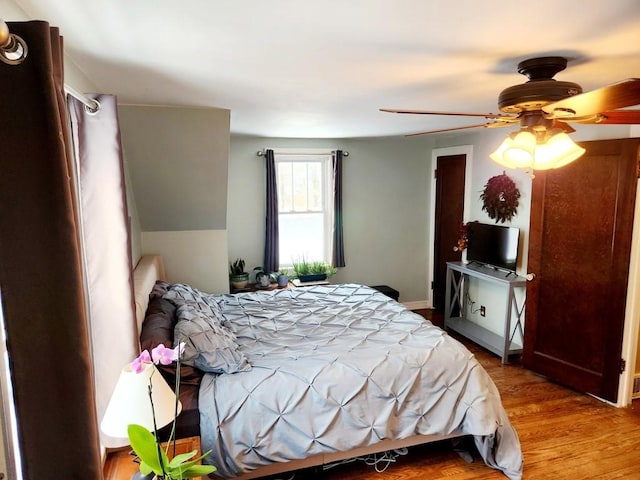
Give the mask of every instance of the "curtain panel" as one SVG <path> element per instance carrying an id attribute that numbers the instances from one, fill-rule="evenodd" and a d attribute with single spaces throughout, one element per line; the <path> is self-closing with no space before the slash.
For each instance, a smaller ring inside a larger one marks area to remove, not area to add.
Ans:
<path id="1" fill-rule="evenodd" d="M 342 186 L 343 182 L 342 175 L 343 150 L 336 150 L 333 156 L 333 171 L 334 199 L 333 197 L 334 207 L 333 238 L 333 245 L 332 258 L 333 266 L 338 267 L 346 266 L 344 254 L 343 221 L 342 194 Z"/>
<path id="2" fill-rule="evenodd" d="M 0 63 L 0 91 L 2 110 L 0 117 L 2 174 L 0 178 L 0 288 L 17 422 L 23 479 L 32 480 L 54 477 L 102 479 L 102 471 L 94 395 L 93 370 L 86 313 L 80 250 L 80 235 L 73 180 L 73 164 L 69 147 L 68 124 L 63 91 L 62 40 L 57 30 L 44 21 L 8 23 L 10 31 L 21 36 L 28 43 L 29 55 L 19 66 Z"/>
<path id="3" fill-rule="evenodd" d="M 100 109 L 94 113 L 87 111 L 84 104 L 75 98 L 69 97 L 68 103 L 72 136 L 76 160 L 82 233 L 83 256 L 95 378 L 97 419 L 101 421 L 122 368 L 138 355 L 139 345 L 136 326 L 129 224 L 116 96 L 102 94 L 87 95 L 100 103 Z M 114 447 L 128 444 L 128 439 L 112 439 L 102 434 L 101 439 L 103 446 Z"/>
<path id="4" fill-rule="evenodd" d="M 268 272 L 273 272 L 278 270 L 279 266 L 279 237 L 278 214 L 277 176 L 276 172 L 274 151 L 268 148 L 265 153 L 266 161 L 266 221 L 265 240 L 264 269 Z"/>

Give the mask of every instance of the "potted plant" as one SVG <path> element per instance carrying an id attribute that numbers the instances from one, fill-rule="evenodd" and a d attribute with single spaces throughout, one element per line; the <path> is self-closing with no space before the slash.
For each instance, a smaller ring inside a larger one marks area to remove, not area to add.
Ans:
<path id="1" fill-rule="evenodd" d="M 240 289 L 244 288 L 248 285 L 249 281 L 249 273 L 244 271 L 245 263 L 244 259 L 238 258 L 234 262 L 230 263 L 229 274 L 230 283 L 234 289 Z"/>
<path id="2" fill-rule="evenodd" d="M 322 261 L 317 261 L 309 262 L 303 259 L 302 261 L 292 263 L 295 277 L 301 282 L 321 281 L 325 280 L 330 276 L 336 273 L 336 269 L 334 266 Z"/>
<path id="3" fill-rule="evenodd" d="M 136 375 L 141 375 L 142 379 L 148 378 L 147 383 L 148 394 L 153 420 L 153 433 L 144 426 L 134 423 L 128 425 L 127 430 L 129 441 L 140 462 L 139 473 L 134 478 L 166 480 L 181 480 L 198 477 L 208 478 L 208 474 L 216 471 L 216 467 L 209 465 L 200 465 L 200 461 L 206 457 L 211 451 L 205 452 L 202 456 L 197 456 L 197 450 L 175 456 L 175 430 L 179 407 L 180 374 L 176 376 L 174 412 L 170 438 L 164 448 L 158 439 L 155 408 L 152 391 L 153 384 L 151 378 L 154 373 L 158 373 L 154 366 L 159 364 L 166 365 L 176 362 L 176 371 L 180 373 L 181 363 L 181 357 L 184 351 L 185 343 L 181 343 L 173 349 L 167 348 L 161 343 L 149 353 L 146 349 L 129 365 L 128 371 Z M 125 384 L 130 388 L 136 384 L 129 379 Z M 169 447 L 173 447 L 173 459 L 169 458 Z M 135 412 L 141 411 L 136 407 Z"/>
<path id="4" fill-rule="evenodd" d="M 287 286 L 289 281 L 288 271 L 287 269 L 284 269 L 280 270 L 277 276 L 277 281 L 278 287 L 282 288 Z"/>
<path id="5" fill-rule="evenodd" d="M 270 273 L 265 271 L 263 267 L 258 266 L 253 269 L 255 273 L 256 271 L 255 277 L 257 286 L 263 288 L 269 288 L 271 283 L 275 283 L 277 280 L 277 274 L 272 272 Z"/>

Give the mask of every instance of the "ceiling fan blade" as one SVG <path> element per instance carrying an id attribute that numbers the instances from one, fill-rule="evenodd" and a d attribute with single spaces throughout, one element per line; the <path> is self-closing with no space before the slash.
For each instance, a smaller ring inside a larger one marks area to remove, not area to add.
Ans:
<path id="1" fill-rule="evenodd" d="M 585 124 L 640 124 L 640 110 L 619 110 L 617 111 L 608 111 L 584 118 L 579 118 L 575 119 L 571 118 L 566 119 L 566 121 Z"/>
<path id="2" fill-rule="evenodd" d="M 490 119 L 495 119 L 512 118 L 504 114 L 482 113 L 475 113 L 453 112 L 430 111 L 422 110 L 396 109 L 387 109 L 381 108 L 380 111 L 390 113 L 409 114 L 432 115 L 462 116 L 480 117 Z M 516 119 L 515 115 L 513 118 Z"/>
<path id="3" fill-rule="evenodd" d="M 586 117 L 608 111 L 640 104 L 640 79 L 636 78 L 629 78 L 618 83 L 566 98 L 561 100 L 547 105 L 541 108 L 545 113 L 553 115 L 558 118 L 562 118 L 571 121 L 567 111 L 576 117 Z"/>
<path id="4" fill-rule="evenodd" d="M 405 134 L 406 137 L 445 132 L 462 130 L 482 127 L 485 128 L 493 128 L 498 127 L 513 126 L 512 122 L 491 122 L 487 123 L 456 127 L 418 132 L 407 134 Z"/>
<path id="5" fill-rule="evenodd" d="M 558 128 L 562 129 L 565 133 L 569 134 L 575 132 L 576 130 L 570 125 L 566 122 L 557 120 L 554 120 L 552 126 Z"/>

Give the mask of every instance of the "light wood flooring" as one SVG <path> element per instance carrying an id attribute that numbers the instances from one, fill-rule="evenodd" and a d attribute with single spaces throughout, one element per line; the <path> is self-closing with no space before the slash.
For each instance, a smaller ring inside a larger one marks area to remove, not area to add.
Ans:
<path id="1" fill-rule="evenodd" d="M 591 397 L 557 385 L 515 364 L 501 366 L 499 358 L 470 342 L 460 339 L 474 353 L 493 379 L 501 393 L 503 404 L 520 438 L 525 463 L 524 480 L 640 479 L 640 404 L 637 400 L 630 408 L 618 409 Z M 448 441 L 410 448 L 407 455 L 401 456 L 382 473 L 377 473 L 374 468 L 357 461 L 321 472 L 300 472 L 295 479 L 321 478 L 325 480 L 438 480 L 476 480 L 507 479 L 504 475 L 484 465 L 480 458 L 469 464 L 452 450 Z M 129 480 L 131 473 L 113 475 L 118 470 L 114 466 L 121 462 L 131 462 L 131 457 L 121 455 L 107 460 L 105 467 L 105 480 Z M 281 475 L 277 478 L 289 479 L 291 475 Z M 420 312 L 429 318 L 430 312 Z"/>

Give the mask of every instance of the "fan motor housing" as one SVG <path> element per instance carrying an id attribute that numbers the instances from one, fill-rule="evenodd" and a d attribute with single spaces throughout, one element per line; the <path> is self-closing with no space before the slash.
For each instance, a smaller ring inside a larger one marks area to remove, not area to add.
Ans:
<path id="1" fill-rule="evenodd" d="M 518 73 L 524 75 L 530 80 L 526 83 L 509 87 L 502 91 L 499 96 L 498 103 L 499 108 L 502 112 L 516 114 L 525 111 L 538 110 L 551 103 L 582 93 L 582 87 L 576 83 L 564 81 L 553 80 L 553 76 L 567 67 L 567 58 L 556 56 L 529 58 L 518 64 Z"/>
<path id="2" fill-rule="evenodd" d="M 524 111 L 535 110 L 539 110 L 546 105 L 563 99 L 568 97 L 582 93 L 582 87 L 576 83 L 564 81 L 558 81 L 551 79 L 546 80 L 533 80 L 522 84 L 509 87 L 503 90 L 499 95 L 498 104 L 499 108 L 502 112 L 516 114 Z"/>

